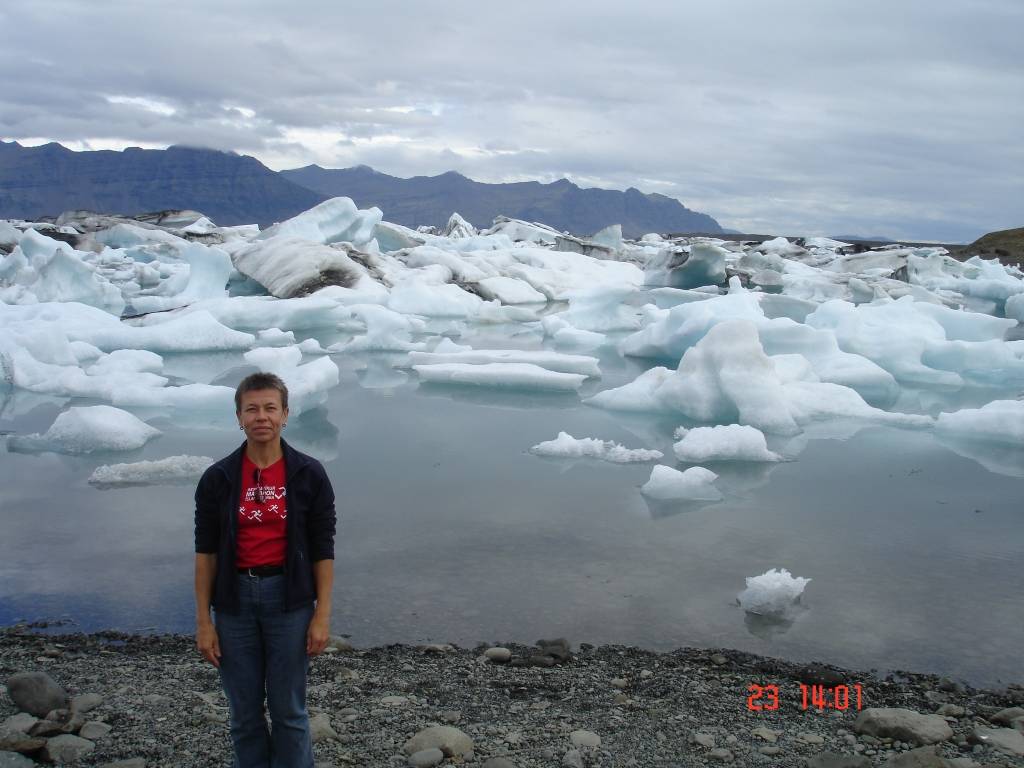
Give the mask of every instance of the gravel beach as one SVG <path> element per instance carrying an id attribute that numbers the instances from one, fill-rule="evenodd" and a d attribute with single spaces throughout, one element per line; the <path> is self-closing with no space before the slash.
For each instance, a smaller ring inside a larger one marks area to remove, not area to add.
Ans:
<path id="1" fill-rule="evenodd" d="M 729 650 L 683 649 L 661 654 L 635 648 L 541 641 L 534 647 L 517 645 L 458 648 L 447 645 L 352 648 L 343 638 L 334 637 L 328 652 L 312 661 L 308 694 L 318 766 L 469 766 L 496 768 L 539 766 L 686 766 L 722 764 L 824 768 L 965 768 L 986 764 L 1024 766 L 1024 687 L 1014 684 L 1000 691 L 978 690 L 936 676 L 903 673 L 886 677 L 816 665 L 806 666 Z M 0 632 L 0 768 L 48 762 L 86 766 L 229 766 L 228 712 L 215 668 L 199 659 L 191 636 L 145 636 L 111 633 L 54 635 L 15 625 Z M 815 690 L 824 695 L 826 707 L 814 706 Z"/>

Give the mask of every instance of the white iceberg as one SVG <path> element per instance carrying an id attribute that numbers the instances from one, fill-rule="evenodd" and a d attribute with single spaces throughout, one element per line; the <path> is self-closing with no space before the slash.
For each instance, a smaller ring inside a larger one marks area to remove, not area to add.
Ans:
<path id="1" fill-rule="evenodd" d="M 699 466 L 691 467 L 682 472 L 666 465 L 655 465 L 649 479 L 640 489 L 644 495 L 656 500 L 667 501 L 716 501 L 721 499 L 722 495 L 714 485 L 718 475 L 711 471 Z"/>
<path id="2" fill-rule="evenodd" d="M 1024 400 L 996 400 L 976 409 L 967 408 L 952 412 L 939 413 L 936 424 L 936 432 L 944 436 L 961 438 L 979 442 L 987 442 L 998 443 L 1017 448 L 1024 446 Z"/>
<path id="3" fill-rule="evenodd" d="M 760 430 L 748 425 L 731 424 L 711 427 L 698 427 L 688 430 L 673 447 L 674 453 L 678 460 L 689 463 L 700 463 L 708 461 L 742 461 L 775 462 L 782 460 L 780 455 L 768 450 L 764 434 Z"/>
<path id="4" fill-rule="evenodd" d="M 153 461 L 143 461 L 100 466 L 95 469 L 88 480 L 89 484 L 105 487 L 152 485 L 186 482 L 197 480 L 213 462 L 212 458 L 201 456 L 179 455 Z"/>
<path id="5" fill-rule="evenodd" d="M 491 363 L 528 363 L 552 371 L 581 374 L 588 377 L 601 377 L 597 358 L 589 356 L 565 354 L 543 350 L 532 351 L 524 350 L 492 350 L 476 349 L 474 350 L 443 352 L 411 352 L 409 356 L 410 362 L 415 365 L 425 365 L 441 363 L 460 363 L 477 365 Z"/>
<path id="6" fill-rule="evenodd" d="M 432 383 L 459 384 L 492 387 L 560 391 L 573 391 L 578 389 L 587 377 L 582 374 L 554 372 L 530 363 L 492 363 L 484 364 L 448 363 L 412 365 L 422 381 Z"/>
<path id="7" fill-rule="evenodd" d="M 8 437 L 8 450 L 25 453 L 49 451 L 75 454 L 102 451 L 126 451 L 138 449 L 162 433 L 128 412 L 111 406 L 98 405 L 85 407 L 73 407 L 59 414 L 46 433 Z"/>
<path id="8" fill-rule="evenodd" d="M 746 587 L 738 596 L 738 602 L 745 611 L 759 615 L 780 618 L 786 616 L 799 601 L 806 586 L 811 580 L 811 578 L 793 577 L 786 568 L 772 569 L 758 576 L 746 577 Z"/>
<path id="9" fill-rule="evenodd" d="M 530 448 L 530 452 L 540 456 L 564 458 L 590 457 L 614 463 L 634 463 L 660 459 L 664 456 L 661 451 L 645 449 L 629 449 L 617 443 L 594 438 L 575 438 L 562 430 L 556 439 L 539 443 Z"/>

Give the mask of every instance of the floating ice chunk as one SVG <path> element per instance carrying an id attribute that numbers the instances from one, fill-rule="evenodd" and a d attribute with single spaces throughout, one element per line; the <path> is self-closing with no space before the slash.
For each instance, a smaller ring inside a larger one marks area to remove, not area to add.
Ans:
<path id="1" fill-rule="evenodd" d="M 315 295 L 289 299 L 277 299 L 267 296 L 249 296 L 199 302 L 181 311 L 182 315 L 195 312 L 207 312 L 221 323 L 231 328 L 248 331 L 258 331 L 274 327 L 285 331 L 295 331 L 322 328 L 332 328 L 351 317 L 351 312 L 329 293 L 335 288 L 320 290 Z M 153 322 L 154 318 L 148 318 L 147 323 Z"/>
<path id="2" fill-rule="evenodd" d="M 1024 446 L 1024 400 L 996 400 L 976 409 L 963 409 L 953 412 L 944 412 L 939 414 L 936 425 L 936 432 L 944 436 L 961 438 L 981 442 L 994 442 L 1016 447 Z"/>
<path id="3" fill-rule="evenodd" d="M 334 247 L 282 234 L 276 237 L 259 240 L 247 245 L 232 255 L 235 268 L 241 273 L 263 285 L 274 297 L 289 298 L 306 295 L 330 285 L 338 285 L 351 288 L 366 274 L 365 268 L 353 261 L 343 246 Z"/>
<path id="4" fill-rule="evenodd" d="M 740 606 L 747 612 L 763 616 L 782 617 L 789 613 L 799 601 L 806 586 L 811 580 L 811 578 L 793 577 L 786 568 L 772 569 L 758 576 L 745 578 L 746 587 L 737 597 Z"/>
<path id="5" fill-rule="evenodd" d="M 777 237 L 763 242 L 754 248 L 757 250 L 783 256 L 798 256 L 806 253 L 806 249 L 800 246 L 789 242 L 785 237 Z"/>
<path id="6" fill-rule="evenodd" d="M 119 289 L 97 273 L 96 269 L 84 261 L 88 254 L 74 250 L 68 243 L 56 241 L 30 229 L 23 234 L 14 250 L 0 260 L 0 286 L 6 285 L 17 290 L 5 292 L 4 297 L 8 303 L 77 302 L 102 309 L 118 316 L 126 305 Z"/>
<path id="7" fill-rule="evenodd" d="M 597 358 L 589 356 L 573 355 L 543 350 L 531 351 L 510 349 L 491 350 L 477 349 L 468 351 L 446 352 L 411 352 L 409 356 L 411 362 L 414 366 L 447 363 L 457 363 L 474 365 L 493 363 L 527 363 L 557 372 L 581 374 L 587 377 L 601 377 Z"/>
<path id="8" fill-rule="evenodd" d="M 1024 323 L 1024 294 L 1019 294 L 1009 297 L 1005 304 L 1005 311 L 1006 317 L 1014 319 L 1020 323 Z"/>
<path id="9" fill-rule="evenodd" d="M 835 259 L 826 265 L 825 269 L 832 272 L 848 273 L 878 277 L 890 277 L 907 266 L 907 254 L 902 252 L 886 251 L 873 251 L 843 256 Z"/>
<path id="10" fill-rule="evenodd" d="M 852 247 L 852 244 L 825 237 L 809 237 L 804 239 L 805 248 L 816 248 L 836 250 L 841 248 Z"/>
<path id="11" fill-rule="evenodd" d="M 547 301 L 547 297 L 533 288 L 525 281 L 515 278 L 504 276 L 495 276 L 480 280 L 476 283 L 485 297 L 499 300 L 503 304 L 543 303 Z"/>
<path id="12" fill-rule="evenodd" d="M 226 252 L 218 248 L 205 246 L 198 243 L 192 243 L 181 249 L 180 255 L 189 265 L 187 283 L 181 291 L 173 295 L 141 295 L 132 298 L 132 305 L 136 311 L 142 313 L 159 311 L 183 306 L 201 300 L 221 297 L 226 294 L 226 286 L 234 268 L 231 259 Z"/>
<path id="13" fill-rule="evenodd" d="M 556 439 L 539 443 L 530 448 L 530 452 L 542 456 L 568 458 L 591 457 L 615 463 L 633 463 L 660 459 L 664 456 L 661 451 L 644 449 L 629 449 L 612 441 L 606 441 L 594 438 L 577 439 L 562 430 Z"/>
<path id="14" fill-rule="evenodd" d="M 349 306 L 352 315 L 362 320 L 366 327 L 366 335 L 358 336 L 347 343 L 330 345 L 329 351 L 401 351 L 422 350 L 426 346 L 424 342 L 412 342 L 411 333 L 425 331 L 425 323 L 421 320 L 410 317 L 378 305 L 369 304 Z"/>
<path id="15" fill-rule="evenodd" d="M 188 245 L 188 241 L 162 229 L 146 227 L 140 225 L 122 222 L 96 232 L 92 236 L 97 243 L 113 249 L 128 249 L 144 246 L 158 245 L 175 251 Z"/>
<path id="16" fill-rule="evenodd" d="M 556 346 L 571 347 L 583 350 L 595 349 L 607 343 L 607 338 L 605 334 L 575 328 L 562 321 L 556 316 L 548 316 L 542 319 L 542 326 Z"/>
<path id="17" fill-rule="evenodd" d="M 425 285 L 409 280 L 394 286 L 389 297 L 388 308 L 404 314 L 416 314 L 431 317 L 471 317 L 480 311 L 483 300 L 479 297 L 463 290 L 456 285 L 448 283 L 437 285 Z"/>
<path id="18" fill-rule="evenodd" d="M 347 242 L 357 246 L 367 245 L 372 239 L 375 227 L 381 222 L 383 216 L 381 210 L 375 207 L 361 211 L 349 197 L 334 197 L 294 217 L 269 228 L 259 236 L 260 241 L 278 238 L 294 238 L 325 245 L 333 243 Z"/>
<path id="19" fill-rule="evenodd" d="M 180 230 L 183 234 L 202 235 L 210 234 L 216 232 L 218 228 L 214 222 L 205 216 L 200 216 L 197 220 Z"/>
<path id="20" fill-rule="evenodd" d="M 104 355 L 86 369 L 86 373 L 92 376 L 110 374 L 132 374 L 144 372 L 159 373 L 163 370 L 163 360 L 161 356 L 148 350 L 120 349 Z"/>
<path id="21" fill-rule="evenodd" d="M 88 342 L 104 350 L 125 349 L 144 349 L 160 353 L 173 352 L 232 350 L 247 349 L 253 345 L 255 338 L 252 334 L 236 331 L 221 324 L 207 311 L 202 310 L 168 317 L 160 315 L 149 316 L 147 325 L 139 326 L 124 325 L 116 322 L 112 325 L 76 327 L 66 329 L 69 338 Z"/>
<path id="22" fill-rule="evenodd" d="M 655 465 L 649 479 L 641 488 L 641 492 L 652 499 L 666 500 L 715 501 L 722 499 L 722 495 L 714 485 L 718 475 L 711 471 L 699 466 L 692 467 L 682 472 L 664 465 Z"/>
<path id="23" fill-rule="evenodd" d="M 442 232 L 443 236 L 453 239 L 467 238 L 476 236 L 478 232 L 475 227 L 456 212 L 453 212 Z"/>
<path id="24" fill-rule="evenodd" d="M 595 233 L 590 239 L 591 242 L 610 248 L 613 251 L 620 251 L 624 247 L 621 224 L 612 224 Z"/>
<path id="25" fill-rule="evenodd" d="M 553 245 L 562 233 L 545 225 L 499 216 L 494 221 L 494 225 L 482 234 L 502 234 L 506 235 L 515 242 L 524 241 L 532 243 L 543 243 Z"/>
<path id="26" fill-rule="evenodd" d="M 673 449 L 677 460 L 689 463 L 697 463 L 728 460 L 774 462 L 782 460 L 780 455 L 768 450 L 764 434 L 756 428 L 745 425 L 732 424 L 709 427 L 698 427 L 688 430 L 681 440 L 674 445 Z"/>
<path id="27" fill-rule="evenodd" d="M 443 274 L 434 282 L 441 283 L 450 281 L 453 277 L 464 282 L 476 282 L 488 277 L 492 277 L 498 275 L 498 270 L 490 265 L 487 260 L 479 260 L 472 262 L 460 255 L 432 245 L 423 245 L 410 250 L 406 256 L 405 263 L 408 267 L 415 268 L 437 265 L 444 266 L 449 270 L 449 274 Z M 398 278 L 394 282 L 401 282 Z M 422 281 L 422 277 L 417 278 Z"/>
<path id="28" fill-rule="evenodd" d="M 669 270 L 666 286 L 684 289 L 694 289 L 701 286 L 716 285 L 726 281 L 725 259 L 729 252 L 718 246 L 706 243 L 695 243 L 691 246 L 689 256 L 681 266 Z"/>
<path id="29" fill-rule="evenodd" d="M 12 225 L 6 221 L 0 221 L 0 245 L 9 246 L 17 245 L 22 233 Z"/>
<path id="30" fill-rule="evenodd" d="M 990 315 L 964 310 L 959 310 L 937 304 L 918 302 L 913 306 L 916 312 L 932 319 L 941 325 L 945 333 L 945 339 L 972 342 L 997 340 L 1001 341 L 1009 329 L 1016 327 L 1013 319 L 994 317 Z M 1012 301 L 1017 297 L 1011 297 L 1007 304 Z M 1024 293 L 1020 298 L 1024 302 Z"/>
<path id="31" fill-rule="evenodd" d="M 658 244 L 664 242 L 664 238 L 660 234 L 656 233 L 646 233 L 641 237 L 640 242 L 645 243 Z"/>
<path id="32" fill-rule="evenodd" d="M 623 340 L 619 348 L 623 354 L 631 356 L 679 359 L 691 347 L 702 339 L 710 329 L 722 321 L 741 318 L 756 321 L 765 320 L 756 293 L 741 290 L 702 301 L 675 306 L 658 320 Z"/>
<path id="33" fill-rule="evenodd" d="M 587 377 L 582 374 L 556 372 L 528 363 L 492 363 L 477 365 L 461 363 L 440 363 L 413 366 L 423 382 L 451 384 L 459 384 L 492 387 L 563 391 L 576 391 Z"/>
<path id="34" fill-rule="evenodd" d="M 95 469 L 88 480 L 89 484 L 101 487 L 119 487 L 181 483 L 197 480 L 215 460 L 202 456 L 179 455 L 153 461 L 143 461 L 100 466 Z"/>
<path id="35" fill-rule="evenodd" d="M 277 347 L 290 346 L 296 343 L 295 336 L 292 331 L 284 331 L 278 328 L 271 327 L 257 332 L 256 337 L 256 345 L 262 347 Z"/>
<path id="36" fill-rule="evenodd" d="M 471 345 L 465 345 L 459 344 L 447 337 L 443 337 L 437 344 L 432 351 L 437 354 L 469 351 L 472 350 Z"/>
<path id="37" fill-rule="evenodd" d="M 340 304 L 348 305 L 353 304 L 367 304 L 371 303 L 383 305 L 387 303 L 389 295 L 389 289 L 367 276 L 362 276 L 353 287 L 347 288 L 335 285 L 325 287 L 318 290 L 312 296 L 316 298 L 327 298 L 335 301 Z"/>
<path id="38" fill-rule="evenodd" d="M 598 332 L 622 330 L 634 330 L 640 327 L 640 320 L 636 308 L 623 303 L 638 293 L 631 285 L 626 287 L 606 285 L 600 285 L 595 287 L 567 291 L 558 298 L 568 299 L 569 308 L 558 315 L 562 321 L 577 329 Z"/>
<path id="39" fill-rule="evenodd" d="M 85 407 L 73 407 L 59 414 L 46 433 L 21 436 L 9 436 L 7 449 L 17 452 L 35 452 L 50 451 L 66 453 L 90 453 L 96 451 L 124 451 L 137 449 L 161 433 L 129 412 L 109 406 L 100 405 Z"/>
<path id="40" fill-rule="evenodd" d="M 714 326 L 699 343 L 685 353 L 676 372 L 661 367 L 651 368 L 628 385 L 599 393 L 585 401 L 600 407 L 631 410 L 665 410 L 678 412 L 698 421 L 748 424 L 764 431 L 783 434 L 797 434 L 800 424 L 823 418 L 842 416 L 912 427 L 928 426 L 933 422 L 929 417 L 887 412 L 871 407 L 853 389 L 830 383 L 784 379 L 772 359 L 763 352 L 755 324 L 745 320 L 730 320 Z"/>

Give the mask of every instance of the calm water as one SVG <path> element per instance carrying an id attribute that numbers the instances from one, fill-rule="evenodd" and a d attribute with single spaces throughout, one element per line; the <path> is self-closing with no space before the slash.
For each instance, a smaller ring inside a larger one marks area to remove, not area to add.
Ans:
<path id="1" fill-rule="evenodd" d="M 855 424 L 823 424 L 800 437 L 771 444 L 795 460 L 774 466 L 706 465 L 719 473 L 724 502 L 700 506 L 648 504 L 638 492 L 652 466 L 537 458 L 528 448 L 563 431 L 662 450 L 669 458 L 676 420 L 616 414 L 582 405 L 577 395 L 535 395 L 429 386 L 390 367 L 400 356 L 336 357 L 343 377 L 325 407 L 292 419 L 285 437 L 324 460 L 337 491 L 339 516 L 333 630 L 350 634 L 355 643 L 521 641 L 563 635 L 573 642 L 624 643 L 665 650 L 682 645 L 723 646 L 800 660 L 817 659 L 855 667 L 939 672 L 983 684 L 1020 680 L 1019 649 L 1024 646 L 1022 558 L 1024 554 L 1023 457 L 1012 452 L 944 447 L 929 433 Z M 140 413 L 166 434 L 133 454 L 83 456 L 0 454 L 0 622 L 68 617 L 78 629 L 192 631 L 192 485 L 98 490 L 85 482 L 99 464 L 160 458 L 181 453 L 221 457 L 241 439 L 229 413 L 214 421 L 201 415 Z M 734 604 L 745 578 L 779 566 L 812 580 L 804 594 L 805 609 L 789 626 L 757 626 Z M 64 402 L 17 395 L 0 409 L 0 431 L 45 431 Z M 167 357 L 167 371 L 191 380 L 235 383 L 243 369 L 232 354 Z M 605 378 L 582 393 L 630 381 L 644 365 L 612 356 L 602 361 Z M 534 338 L 509 339 L 495 329 L 468 340 L 475 346 L 537 346 Z M 938 400 L 910 394 L 903 407 L 934 411 Z M 973 453 L 1002 475 L 966 456 Z"/>

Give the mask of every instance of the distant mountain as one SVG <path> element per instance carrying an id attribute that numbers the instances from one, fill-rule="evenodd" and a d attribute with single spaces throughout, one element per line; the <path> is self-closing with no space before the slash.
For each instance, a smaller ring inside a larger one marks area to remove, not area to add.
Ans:
<path id="1" fill-rule="evenodd" d="M 611 224 L 621 223 L 624 237 L 638 237 L 648 232 L 673 233 L 695 232 L 720 233 L 723 228 L 710 216 L 689 210 L 676 199 L 657 194 L 645 194 L 632 187 L 625 191 L 580 188 L 565 178 L 549 184 L 534 182 L 495 184 L 477 182 L 452 171 L 434 177 L 421 176 L 405 179 L 378 172 L 367 166 L 328 170 L 315 164 L 303 168 L 281 171 L 284 178 L 327 196 L 348 196 L 361 208 L 376 206 L 382 209 L 386 220 L 412 227 L 423 225 L 443 227 L 454 210 L 478 228 L 489 227 L 495 216 L 501 215 L 541 222 L 560 230 L 582 235 L 592 234 Z"/>
<path id="2" fill-rule="evenodd" d="M 199 210 L 221 225 L 257 223 L 264 227 L 290 217 L 321 202 L 326 197 L 287 180 L 251 157 L 211 150 L 172 146 L 165 150 L 86 151 L 77 153 L 55 143 L 34 147 L 23 147 L 16 142 L 0 142 L 0 218 L 34 219 L 75 209 L 127 215 L 169 209 Z"/>

